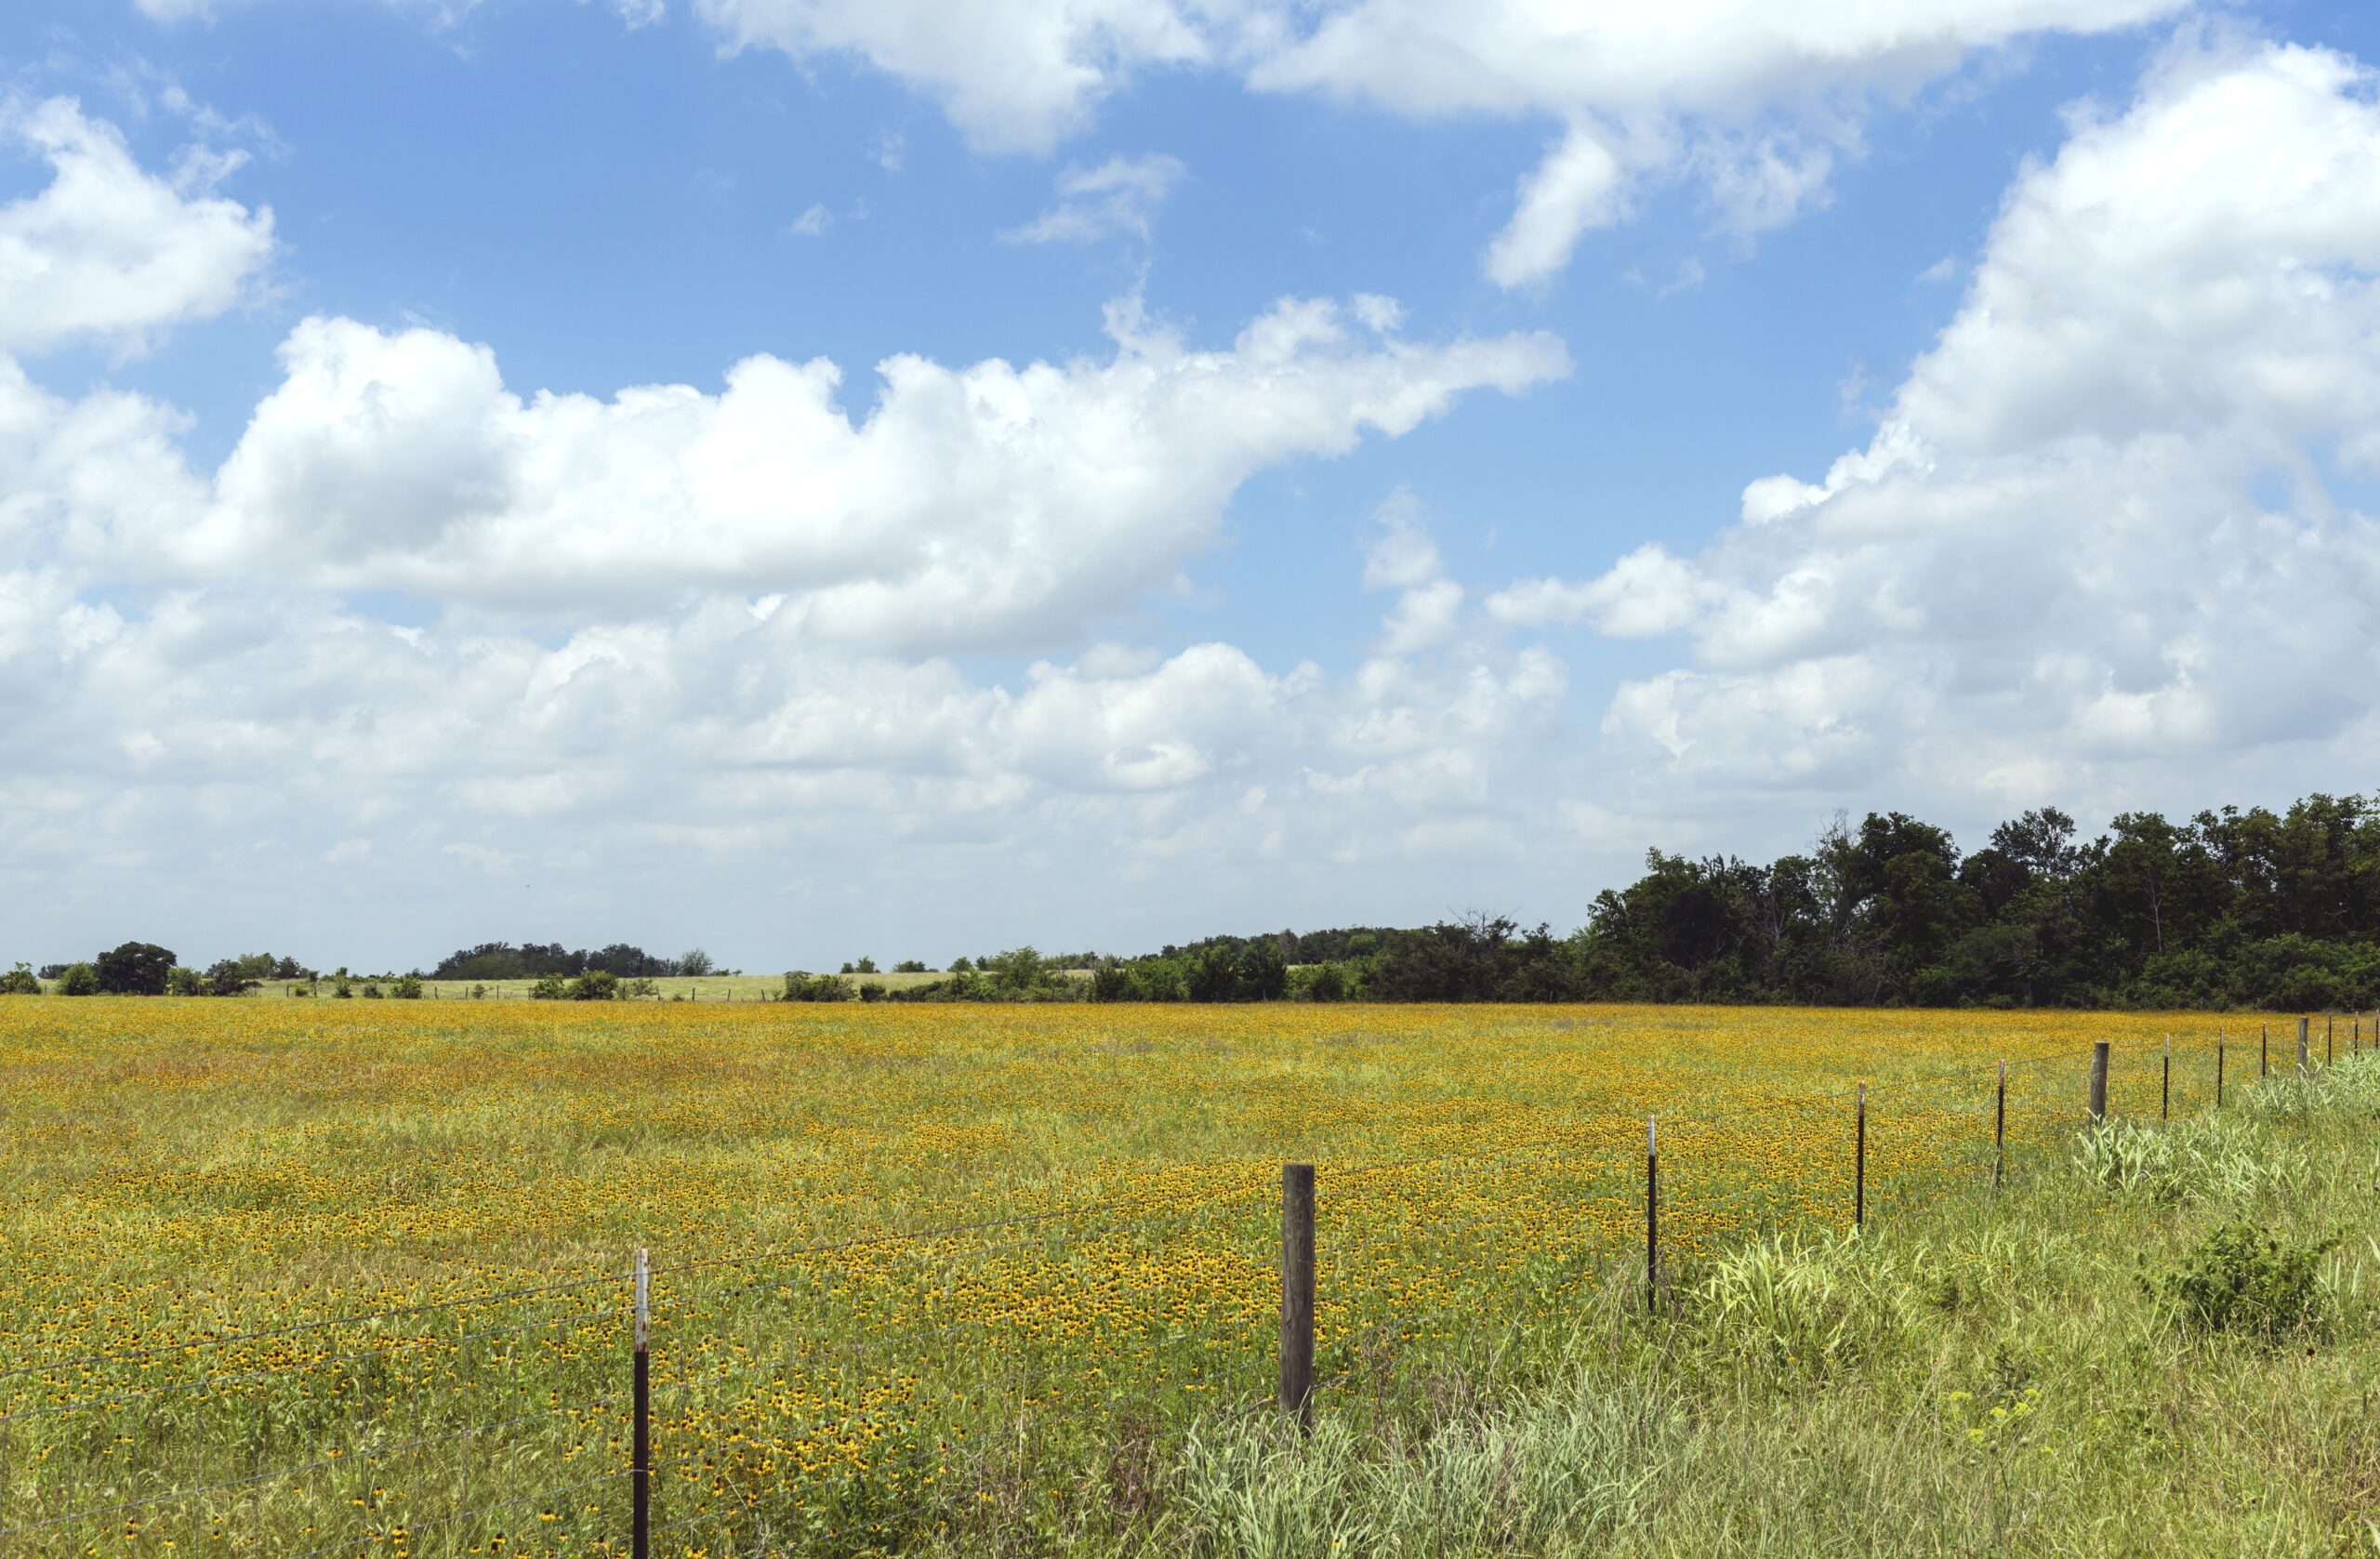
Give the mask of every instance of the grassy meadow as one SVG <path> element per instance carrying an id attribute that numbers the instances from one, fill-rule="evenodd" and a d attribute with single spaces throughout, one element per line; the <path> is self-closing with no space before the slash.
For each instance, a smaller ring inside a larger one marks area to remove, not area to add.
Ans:
<path id="1" fill-rule="evenodd" d="M 2260 1552 L 2361 1552 L 2380 1485 L 2367 1289 L 2379 1072 L 2342 1024 L 2329 1073 L 2256 1090 L 2257 1041 L 2235 1018 L 1658 1008 L 960 1007 L 17 998 L 0 1004 L 0 1545 L 17 1553 L 591 1553 L 625 1541 L 628 1262 L 640 1246 L 653 1260 L 657 1552 L 2171 1552 L 2180 1538 L 2217 1532 Z M 2212 1229 L 2237 1221 L 2341 1242 L 2307 1259 L 2319 1302 L 2250 1339 L 2191 1326 L 2171 1284 Z M 1317 1429 L 1301 1438 L 1270 1414 L 1282 1162 L 1316 1163 L 1320 1202 Z M 2169 1033 L 2176 1129 L 2076 1160 L 2089 1043 L 2112 1042 L 2114 1114 L 2155 1121 Z M 1666 1288 L 1648 1315 L 1642 1282 L 1646 1116 L 1660 1117 Z M 1868 1230 L 1849 1240 L 1854 1086 L 1869 1083 Z M 1993 1063 L 2009 1066 L 2010 1186 L 1989 1193 Z M 2217 1021 L 2230 1024 L 2225 1113 L 2211 1116 Z M 2274 1069 L 2294 1066 L 2294 1030 L 2275 1024 Z"/>

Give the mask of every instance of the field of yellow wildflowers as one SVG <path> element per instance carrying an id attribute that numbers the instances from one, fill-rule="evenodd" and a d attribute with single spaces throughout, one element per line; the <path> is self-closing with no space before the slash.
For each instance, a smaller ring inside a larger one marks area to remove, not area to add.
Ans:
<path id="1" fill-rule="evenodd" d="M 1377 1394 L 1561 1320 L 1570 1299 L 1641 1252 L 1644 1122 L 1661 1117 L 1665 1242 L 1678 1260 L 1765 1227 L 1838 1228 L 1849 1220 L 1853 1088 L 1870 1083 L 1869 1215 L 1877 1220 L 1990 1163 L 1993 1064 L 2008 1060 L 2011 1152 L 2072 1132 L 2092 1040 L 2114 1043 L 2116 1112 L 2157 1114 L 2170 1034 L 2175 1113 L 2200 1109 L 2214 1089 L 2214 1017 L 1619 1008 L 721 1006 L 22 999 L 0 1003 L 0 1544 L 9 1553 L 575 1553 L 615 1550 L 626 1535 L 627 1270 L 638 1247 L 653 1260 L 659 1552 L 893 1549 L 962 1499 L 1025 1499 L 1036 1472 L 1265 1394 L 1271 1381 L 1280 1164 L 1313 1161 L 1320 1182 L 1319 1369 L 1327 1387 Z M 2233 1086 L 2255 1070 L 2256 1040 L 2230 1019 Z"/>

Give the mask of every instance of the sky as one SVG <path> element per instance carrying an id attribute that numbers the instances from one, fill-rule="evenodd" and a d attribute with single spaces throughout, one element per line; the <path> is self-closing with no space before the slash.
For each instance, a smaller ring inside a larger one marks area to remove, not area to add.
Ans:
<path id="1" fill-rule="evenodd" d="M 627 941 L 757 970 L 1039 947 L 1136 951 L 1217 931 L 1427 921 L 1480 908 L 1567 930 L 1655 849 L 1763 858 L 1805 847 L 1838 811 L 1905 810 L 1979 844 L 1996 821 L 2050 803 L 2083 821 L 2362 790 L 2380 728 L 2380 11 L 2311 0 L 14 0 L 0 15 L 0 960 L 63 961 L 137 937 L 198 963 L 265 947 L 321 966 L 407 968 L 482 940 Z"/>

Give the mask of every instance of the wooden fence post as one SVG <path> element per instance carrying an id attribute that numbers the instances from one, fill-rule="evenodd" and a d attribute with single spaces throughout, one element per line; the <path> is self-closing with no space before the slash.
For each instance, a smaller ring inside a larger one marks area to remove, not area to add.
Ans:
<path id="1" fill-rule="evenodd" d="M 2334 1015 L 2326 1013 L 2325 1033 L 2325 1067 L 2331 1065 L 2334 1060 Z"/>
<path id="2" fill-rule="evenodd" d="M 649 1268 L 647 1249 L 641 1248 L 636 1251 L 634 1288 L 631 1472 L 632 1500 L 631 1559 L 649 1559 L 652 1460 L 650 1434 L 649 1313 Z"/>
<path id="3" fill-rule="evenodd" d="M 2100 1040 L 2094 1043 L 2089 1083 L 2089 1114 L 2092 1124 L 2096 1125 L 2104 1121 L 2107 1110 L 2108 1075 L 2110 1041 Z"/>
<path id="4" fill-rule="evenodd" d="M 1310 1425 L 1316 1291 L 1316 1211 L 1315 1169 L 1312 1164 L 1288 1164 L 1283 1170 L 1281 1295 L 1278 1402 L 1281 1412 L 1296 1415 L 1302 1426 Z"/>
<path id="5" fill-rule="evenodd" d="M 1655 1118 L 1648 1116 L 1646 1169 L 1646 1289 L 1648 1313 L 1658 1313 L 1659 1275 L 1658 1235 L 1658 1166 L 1657 1124 Z"/>
<path id="6" fill-rule="evenodd" d="M 1856 1119 L 1855 1176 L 1855 1228 L 1864 1228 L 1864 1172 L 1866 1132 L 1866 1108 L 1867 1086 L 1863 1080 L 1858 1086 Z"/>
<path id="7" fill-rule="evenodd" d="M 1992 1186 L 1995 1191 L 2002 1187 L 2004 1172 L 2004 1139 L 2006 1064 L 2004 1060 L 1999 1064 L 1995 1105 L 1995 1158 L 1992 1178 Z"/>
<path id="8" fill-rule="evenodd" d="M 2258 1077 L 2261 1080 L 2268 1076 L 2268 1023 L 2260 1024 L 2260 1042 Z"/>
<path id="9" fill-rule="evenodd" d="M 2308 1071 L 2308 1041 L 2310 1019 L 2301 1014 L 2297 1027 L 2297 1071 L 2301 1077 Z"/>
<path id="10" fill-rule="evenodd" d="M 2215 1106 L 2219 1110 L 2223 1103 L 2224 1081 L 2225 1038 L 2223 1030 L 2218 1026 L 2218 1038 L 2215 1080 Z"/>
<path id="11" fill-rule="evenodd" d="M 2170 1120 L 2171 1038 L 2169 1033 L 2163 1037 L 2162 1076 L 2161 1087 L 2161 1120 Z"/>

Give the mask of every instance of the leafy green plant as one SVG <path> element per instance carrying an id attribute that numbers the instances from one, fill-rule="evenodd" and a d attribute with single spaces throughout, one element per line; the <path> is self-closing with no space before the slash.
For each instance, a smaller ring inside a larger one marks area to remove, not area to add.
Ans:
<path id="1" fill-rule="evenodd" d="M 410 973 L 397 978 L 391 984 L 390 995 L 397 999 L 422 999 L 424 996 L 424 986 L 422 981 L 416 976 Z"/>
<path id="2" fill-rule="evenodd" d="M 2340 1244 L 2335 1236 L 2311 1242 L 2284 1241 L 2244 1223 L 2228 1222 L 2212 1231 L 2178 1271 L 2163 1277 L 2159 1291 L 2177 1304 L 2187 1327 L 2204 1332 L 2238 1332 L 2270 1342 L 2288 1333 L 2317 1328 L 2323 1313 L 2320 1274 L 2323 1259 Z"/>
<path id="3" fill-rule="evenodd" d="M 6 975 L 0 975 L 0 995 L 41 995 L 41 985 L 28 962 L 19 961 Z"/>

